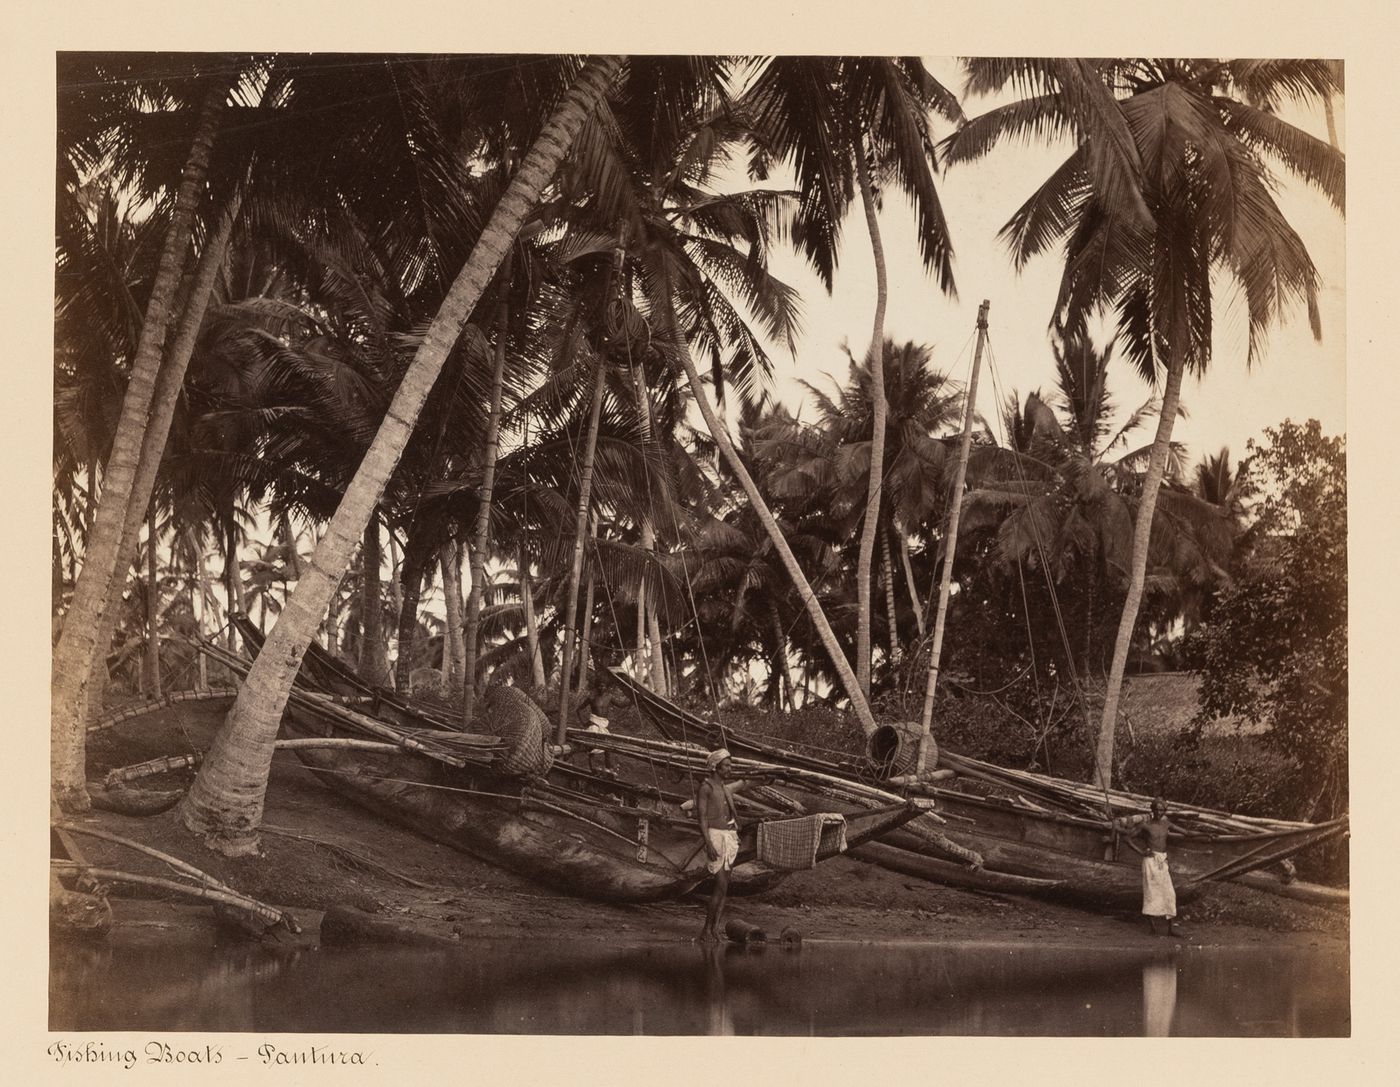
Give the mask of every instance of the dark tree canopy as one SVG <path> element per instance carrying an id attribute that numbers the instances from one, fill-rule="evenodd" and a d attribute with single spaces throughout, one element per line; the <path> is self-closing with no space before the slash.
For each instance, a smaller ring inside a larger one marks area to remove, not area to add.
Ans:
<path id="1" fill-rule="evenodd" d="M 1259 536 L 1252 557 L 1234 585 L 1217 598 L 1211 619 L 1194 636 L 1192 649 L 1202 680 L 1202 719 L 1228 714 L 1268 727 L 1264 740 L 1296 760 L 1299 772 L 1286 786 L 1286 801 L 1297 816 L 1314 818 L 1343 811 L 1347 803 L 1347 492 L 1344 436 L 1326 437 L 1315 419 L 1302 424 L 1289 421 L 1267 430 L 1264 442 L 1250 442 L 1247 472 L 1263 497 L 1258 509 Z"/>

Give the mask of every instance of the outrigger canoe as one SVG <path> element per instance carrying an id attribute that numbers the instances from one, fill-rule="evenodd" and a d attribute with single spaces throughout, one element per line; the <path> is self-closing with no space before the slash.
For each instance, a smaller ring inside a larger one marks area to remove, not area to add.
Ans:
<path id="1" fill-rule="evenodd" d="M 581 896 L 620 902 L 647 902 L 683 896 L 708 878 L 704 848 L 695 819 L 628 804 L 622 796 L 615 802 L 539 778 L 519 777 L 474 764 L 454 766 L 429 756 L 407 751 L 386 753 L 336 749 L 298 748 L 294 753 L 324 785 L 357 804 L 452 847 L 532 879 Z M 845 821 L 846 842 L 862 842 L 902 825 L 921 813 L 917 804 L 903 803 L 856 814 Z M 284 732 L 293 737 L 336 736 L 343 732 L 338 718 L 294 702 L 284 718 Z M 755 866 L 747 878 L 760 876 L 759 822 L 742 828 L 735 878 L 745 880 L 744 866 Z M 845 846 L 836 838 L 823 837 L 813 856 L 814 863 L 834 855 Z"/>
<path id="2" fill-rule="evenodd" d="M 928 784 L 919 793 L 933 798 L 945 823 L 943 835 L 982 860 L 981 867 L 961 865 L 907 833 L 895 832 L 880 839 L 881 849 L 868 851 L 867 858 L 901 871 L 945 883 L 1046 895 L 1094 907 L 1133 907 L 1141 902 L 1141 858 L 1127 843 L 1124 823 L 1118 818 L 1094 817 Z M 1349 830 L 1346 816 L 1316 824 L 1247 819 L 1190 808 L 1183 819 L 1192 829 L 1170 837 L 1170 864 L 1179 902 L 1190 900 L 1215 883 L 1273 865 L 1299 852 L 1341 836 Z M 682 709 L 617 669 L 608 671 L 635 699 L 638 706 L 668 739 L 726 746 L 733 754 L 867 782 L 876 776 L 871 764 L 854 758 L 837 762 L 786 749 L 720 726 Z M 1145 807 L 1146 798 L 1132 798 Z"/>
<path id="3" fill-rule="evenodd" d="M 292 740 L 373 738 L 400 742 L 399 750 L 385 751 L 343 747 L 295 746 L 295 756 L 326 786 L 355 803 L 443 843 L 521 875 L 585 897 L 624 902 L 656 901 L 686 895 L 709 877 L 705 850 L 695 818 L 663 803 L 646 802 L 639 789 L 624 781 L 605 781 L 591 790 L 568 778 L 564 766 L 554 773 L 543 756 L 527 771 L 512 766 L 509 745 L 494 737 L 443 728 L 400 698 L 396 715 L 415 722 L 411 727 L 375 717 L 361 698 L 352 695 L 354 710 L 308 682 L 301 673 L 283 719 L 283 733 Z M 771 843 L 800 829 L 767 827 L 786 820 L 755 820 L 740 828 L 740 847 L 733 877 L 737 884 L 770 884 L 786 872 L 774 864 L 808 867 L 905 824 L 923 814 L 931 803 L 896 799 L 892 803 L 855 813 L 833 827 L 805 826 L 812 849 L 801 862 L 784 861 Z M 237 672 L 248 663 L 206 644 L 203 649 Z M 262 640 L 245 627 L 242 632 L 250 653 L 257 653 Z M 321 682 L 355 683 L 354 677 L 321 672 Z M 542 744 L 538 734 L 526 743 Z"/>

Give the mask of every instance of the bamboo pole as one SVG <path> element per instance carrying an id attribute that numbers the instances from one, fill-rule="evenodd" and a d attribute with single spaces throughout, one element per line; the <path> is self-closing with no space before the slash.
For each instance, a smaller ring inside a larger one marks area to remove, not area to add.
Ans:
<path id="1" fill-rule="evenodd" d="M 235 901 L 222 897 L 217 900 L 248 910 L 274 923 L 285 923 L 292 932 L 300 932 L 299 927 L 293 918 L 284 912 L 243 894 L 199 868 L 179 858 L 128 838 L 95 828 L 66 822 L 55 824 L 55 830 L 87 836 L 125 847 L 160 860 L 179 873 L 199 881 L 203 889 L 218 892 L 221 896 L 231 896 Z M 76 865 L 90 870 L 90 874 L 103 878 L 114 878 L 104 874 L 107 870 L 94 868 L 82 860 L 74 860 Z M 178 884 L 171 884 L 176 889 L 191 890 Z M 154 885 L 164 885 L 166 881 L 154 881 Z M 130 877 L 118 876 L 124 881 Z M 153 882 L 148 879 L 139 882 Z"/>
<path id="2" fill-rule="evenodd" d="M 50 868 L 59 873 L 68 872 L 110 882 L 154 887 L 193 898 L 212 901 L 250 913 L 273 925 L 284 923 L 296 933 L 300 929 L 290 915 L 239 893 L 206 886 L 193 886 L 162 878 L 145 876 L 114 869 L 85 865 L 53 859 Z"/>
<path id="3" fill-rule="evenodd" d="M 606 375 L 606 360 L 599 358 L 594 361 L 597 368 L 592 392 L 589 421 L 580 473 L 573 556 L 566 598 L 560 673 L 560 686 L 556 741 L 562 745 L 571 714 L 571 682 L 577 636 L 575 629 L 579 604 L 578 597 L 582 573 L 593 469 L 593 460 L 599 428 Z"/>
<path id="4" fill-rule="evenodd" d="M 970 450 L 980 364 L 986 340 L 989 300 L 982 300 L 977 319 L 977 340 L 967 394 L 959 459 L 950 498 L 948 525 L 939 588 L 939 593 L 921 721 L 921 730 L 916 759 L 915 774 L 921 774 L 926 766 L 928 746 L 930 742 L 933 708 L 938 677 L 960 518 L 962 496 Z"/>

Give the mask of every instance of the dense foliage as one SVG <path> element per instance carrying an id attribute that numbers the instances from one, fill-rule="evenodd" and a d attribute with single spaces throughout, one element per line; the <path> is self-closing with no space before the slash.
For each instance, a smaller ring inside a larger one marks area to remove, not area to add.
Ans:
<path id="1" fill-rule="evenodd" d="M 1342 155 L 1278 119 L 1277 107 L 1340 93 L 1332 68 L 1309 61 L 968 61 L 968 97 L 1003 89 L 1034 94 L 971 118 L 916 58 L 63 55 L 59 67 L 53 574 L 56 638 L 64 624 L 99 535 L 115 574 L 83 603 L 94 619 L 98 679 L 149 689 L 208 681 L 186 645 L 190 635 L 225 636 L 239 610 L 270 631 L 290 613 L 298 585 L 338 580 L 303 631 L 380 683 L 433 689 L 471 715 L 471 693 L 488 682 L 580 691 L 599 664 L 624 664 L 661 691 L 713 704 L 728 696 L 801 716 L 805 733 L 819 733 L 850 694 L 839 667 L 871 645 L 870 698 L 884 715 L 917 717 L 950 508 L 962 509 L 937 732 L 955 747 L 1059 773 L 1085 774 L 1135 558 L 1146 565 L 1129 669 L 1177 667 L 1186 643 L 1202 668 L 1205 710 L 1268 724 L 1267 741 L 1298 766 L 1287 802 L 1303 814 L 1345 807 L 1345 489 L 1343 440 L 1286 422 L 1236 467 L 1225 450 L 1197 463 L 1145 431 L 1167 412 L 1157 397 L 1122 416 L 1110 395 L 1125 362 L 1160 382 L 1154 359 L 1205 366 L 1213 289 L 1234 280 L 1247 305 L 1251 356 L 1285 301 L 1314 298 L 1313 266 L 1269 194 L 1269 162 L 1342 202 Z M 802 300 L 768 265 L 779 246 L 793 245 L 830 288 L 847 218 L 888 190 L 911 199 L 925 271 L 952 291 L 952 233 L 934 184 L 943 166 L 981 159 L 1003 136 L 1071 136 L 1072 153 L 1004 232 L 1016 266 L 1066 242 L 1064 282 L 1044 352 L 1045 387 L 1012 398 L 975 432 L 965 494 L 951 493 L 965 392 L 932 347 L 873 336 L 871 351 L 833 360 L 801 342 Z M 507 230 L 490 227 L 540 141 L 588 77 L 597 83 Z M 842 379 L 806 388 L 814 413 L 773 404 L 767 386 L 776 349 L 789 351 L 809 374 L 845 361 Z M 370 461 L 385 479 L 338 541 L 329 530 Z M 432 338 L 461 280 L 476 290 L 450 334 Z M 714 398 L 734 440 L 697 428 L 694 408 Z M 423 393 L 409 419 L 389 409 L 414 384 Z M 403 440 L 373 459 L 373 443 L 395 426 Z M 339 547 L 334 569 L 313 569 L 312 554 Z M 1151 536 L 1138 548 L 1133 526 L 1146 507 Z M 118 412 L 131 388 L 152 402 Z M 808 582 L 797 588 L 785 546 Z M 1089 335 L 1107 317 L 1117 336 Z"/>
<path id="2" fill-rule="evenodd" d="M 1208 619 L 1193 636 L 1191 652 L 1202 677 L 1202 718 L 1230 714 L 1250 723 L 1268 725 L 1262 739 L 1290 758 L 1293 768 L 1281 798 L 1296 816 L 1307 817 L 1336 814 L 1346 808 L 1348 677 L 1347 634 L 1347 500 L 1345 438 L 1324 435 L 1316 420 L 1301 424 L 1290 421 L 1266 430 L 1264 440 L 1251 444 L 1245 470 L 1260 496 L 1254 549 L 1233 584 L 1216 597 Z"/>

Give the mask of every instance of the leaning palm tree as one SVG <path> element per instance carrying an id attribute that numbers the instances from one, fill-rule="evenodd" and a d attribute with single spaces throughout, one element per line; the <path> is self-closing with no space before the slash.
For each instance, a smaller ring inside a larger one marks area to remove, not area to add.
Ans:
<path id="1" fill-rule="evenodd" d="M 134 540 L 149 497 L 150 482 L 142 496 L 137 485 L 142 459 L 160 458 L 153 442 L 147 451 L 148 422 L 169 333 L 177 312 L 176 292 L 185 258 L 191 245 L 215 139 L 237 72 L 230 64 L 216 61 L 207 73 L 183 73 L 202 98 L 187 160 L 181 175 L 158 268 L 147 303 L 122 408 L 103 476 L 103 490 L 83 564 L 53 657 L 53 740 L 51 751 L 55 798 L 66 811 L 87 809 L 84 736 L 89 680 L 99 653 L 106 654 L 99 637 L 113 594 L 113 581 L 122 576 L 124 542 Z M 167 87 L 131 78 L 129 110 L 177 105 Z M 96 130 L 72 137 L 71 146 L 110 147 L 114 131 L 97 126 Z M 178 393 L 179 381 L 167 382 L 167 401 Z M 84 113 L 81 88 L 74 111 Z M 153 483 L 154 471 L 145 473 Z"/>
<path id="2" fill-rule="evenodd" d="M 869 233 L 876 272 L 877 294 L 868 358 L 877 359 L 885 343 L 884 318 L 888 292 L 884 250 L 877 217 L 879 184 L 892 180 L 913 202 L 917 220 L 917 236 L 924 263 L 946 293 L 953 295 L 952 249 L 934 179 L 937 158 L 929 127 L 931 113 L 956 121 L 963 116 L 955 97 L 936 81 L 917 57 L 778 57 L 762 61 L 742 100 L 754 120 L 759 151 L 753 167 L 762 172 L 772 157 L 792 164 L 801 196 L 793 238 L 830 289 L 836 265 L 841 226 L 858 192 Z M 856 670 L 863 695 L 869 696 L 871 661 L 871 569 L 880 528 L 887 408 L 882 366 L 870 365 L 873 435 L 856 572 L 858 620 Z"/>
<path id="3" fill-rule="evenodd" d="M 235 854 L 255 851 L 274 739 L 301 659 L 318 628 L 355 547 L 411 435 L 420 412 L 447 357 L 522 223 L 545 191 L 578 132 L 621 71 L 623 60 L 619 55 L 588 60 L 532 144 L 486 224 L 422 340 L 361 465 L 246 680 L 229 715 L 180 810 L 184 824 L 213 846 Z"/>
<path id="4" fill-rule="evenodd" d="M 1336 69 L 1321 61 L 1187 60 L 1144 58 L 1104 61 L 1000 58 L 967 61 L 969 90 L 977 94 L 1013 90 L 1023 97 L 973 119 L 947 142 L 949 161 L 980 159 L 1002 137 L 1068 136 L 1074 150 L 1002 229 L 1017 266 L 1063 240 L 1065 259 L 1057 310 L 1071 319 L 1104 307 L 1115 313 L 1126 353 L 1150 382 L 1162 381 L 1161 410 L 1135 521 L 1129 585 L 1114 651 L 1096 751 L 1096 778 L 1110 785 L 1119 696 L 1144 585 L 1153 515 L 1167 463 L 1184 372 L 1203 372 L 1210 360 L 1215 291 L 1232 287 L 1243 297 L 1248 318 L 1250 361 L 1260 358 L 1269 326 L 1296 300 L 1306 303 L 1316 337 L 1321 335 L 1316 303 L 1317 273 L 1305 246 L 1274 200 L 1274 165 L 1319 189 L 1340 212 L 1344 206 L 1344 157 L 1333 147 L 1252 102 L 1271 101 L 1300 108 L 1337 91 Z"/>

